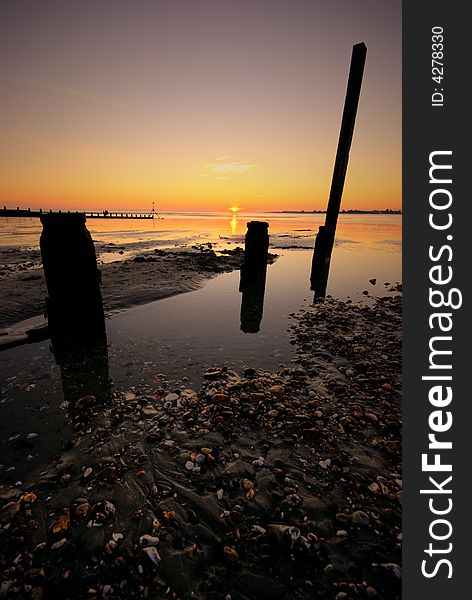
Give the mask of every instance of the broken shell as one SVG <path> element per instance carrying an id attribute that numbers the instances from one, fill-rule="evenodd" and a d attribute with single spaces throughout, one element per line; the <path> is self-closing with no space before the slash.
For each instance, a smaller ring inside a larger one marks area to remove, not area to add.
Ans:
<path id="1" fill-rule="evenodd" d="M 239 561 L 239 556 L 237 552 L 234 548 L 227 546 L 223 547 L 224 557 L 230 562 L 235 563 Z"/>
<path id="2" fill-rule="evenodd" d="M 402 573 L 401 568 L 398 564 L 392 563 L 385 563 L 381 564 L 382 567 L 392 571 L 395 577 L 399 579 L 403 578 L 402 577 Z"/>
<path id="3" fill-rule="evenodd" d="M 67 543 L 67 539 L 66 538 L 62 538 L 62 539 L 54 543 L 51 547 L 52 550 L 57 550 L 59 549 Z"/>
<path id="4" fill-rule="evenodd" d="M 266 529 L 258 525 L 253 525 L 252 527 L 252 531 L 260 535 L 266 535 L 267 533 Z"/>
<path id="5" fill-rule="evenodd" d="M 66 510 L 63 515 L 59 516 L 58 520 L 52 525 L 52 532 L 55 534 L 63 532 L 68 530 L 70 526 L 70 515 L 69 510 Z"/>
<path id="6" fill-rule="evenodd" d="M 107 515 L 108 516 L 114 516 L 116 512 L 116 508 L 110 501 L 106 500 L 105 499 L 104 508 Z"/>
<path id="7" fill-rule="evenodd" d="M 156 546 L 159 544 L 159 539 L 160 538 L 146 534 L 140 537 L 139 540 L 140 545 L 145 547 Z"/>
<path id="8" fill-rule="evenodd" d="M 176 515 L 177 516 L 175 511 L 164 511 L 162 514 L 163 519 L 167 522 L 170 522 L 176 519 Z"/>
<path id="9" fill-rule="evenodd" d="M 287 532 L 291 539 L 293 544 L 297 541 L 300 536 L 300 530 L 296 527 L 292 526 L 288 528 Z"/>
<path id="10" fill-rule="evenodd" d="M 75 508 L 75 512 L 76 516 L 82 516 L 87 514 L 90 509 L 90 505 L 88 502 L 84 502 L 80 504 Z"/>
<path id="11" fill-rule="evenodd" d="M 35 503 L 37 499 L 37 495 L 31 492 L 27 492 L 21 497 L 21 501 L 25 502 L 26 503 Z"/>
<path id="12" fill-rule="evenodd" d="M 154 546 L 149 546 L 144 548 L 143 547 L 143 551 L 154 564 L 157 565 L 161 562 L 161 558 L 158 552 Z"/>

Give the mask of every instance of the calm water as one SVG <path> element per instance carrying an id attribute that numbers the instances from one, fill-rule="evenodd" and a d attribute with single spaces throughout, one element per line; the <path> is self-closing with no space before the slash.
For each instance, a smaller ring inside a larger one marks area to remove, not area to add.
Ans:
<path id="1" fill-rule="evenodd" d="M 242 296 L 239 290 L 239 272 L 224 274 L 208 282 L 202 289 L 126 310 L 107 319 L 109 374 L 116 389 L 127 391 L 138 385 L 159 386 L 161 372 L 187 386 L 199 385 L 202 369 L 225 363 L 240 371 L 245 365 L 275 369 L 282 364 L 289 364 L 295 355 L 288 332 L 289 315 L 312 302 L 309 281 L 314 236 L 324 215 L 238 215 L 236 220 L 224 215 L 206 215 L 172 214 L 155 221 L 89 221 L 88 225 L 103 261 L 121 258 L 109 243 L 125 249 L 125 255 L 144 247 L 190 246 L 197 243 L 212 242 L 217 249 L 242 245 L 248 219 L 268 220 L 271 246 L 279 255 L 279 259 L 268 267 L 262 317 L 259 333 L 242 333 L 240 317 Z M 10 439 L 5 466 L 14 458 L 13 446 L 32 432 L 40 433 L 32 448 L 39 460 L 52 451 L 40 440 L 46 430 L 62 439 L 67 429 L 67 387 L 50 351 L 48 341 L 24 346 L 0 353 L 0 442 Z M 355 302 L 365 299 L 363 289 L 380 296 L 389 292 L 383 282 L 401 282 L 401 217 L 396 215 L 341 215 L 328 286 L 328 294 L 342 298 L 350 297 Z M 0 256 L 11 254 L 21 256 L 23 247 L 37 248 L 41 228 L 28 219 L 14 224 L 15 232 L 9 231 L 5 218 L 0 223 Z M 85 394 L 91 390 L 86 376 L 80 383 Z M 371 278 L 378 279 L 375 287 L 368 282 Z"/>
<path id="2" fill-rule="evenodd" d="M 243 333 L 240 328 L 241 295 L 239 291 L 239 272 L 224 274 L 209 282 L 200 290 L 127 310 L 107 320 L 110 354 L 118 358 L 114 380 L 120 383 L 123 362 L 149 362 L 151 367 L 172 375 L 187 374 L 195 382 L 202 368 L 218 362 L 228 362 L 238 366 L 251 363 L 272 368 L 292 357 L 287 331 L 288 315 L 312 300 L 309 281 L 314 236 L 325 215 L 299 214 L 242 214 L 232 217 L 225 213 L 163 213 L 164 218 L 152 221 L 120 220 L 89 220 L 87 225 L 96 243 L 101 260 L 118 260 L 124 258 L 116 250 L 125 248 L 125 256 L 149 247 L 189 246 L 210 242 L 216 250 L 243 244 L 247 220 L 269 220 L 270 245 L 279 255 L 279 259 L 268 268 L 262 320 L 258 334 Z M 339 298 L 366 299 L 361 293 L 366 289 L 378 295 L 388 293 L 384 282 L 394 283 L 401 280 L 401 217 L 397 215 L 341 215 L 332 260 L 327 293 Z M 28 247 L 37 251 L 41 227 L 35 219 L 0 219 L 0 256 L 23 256 L 22 249 Z M 0 354 L 0 363 L 10 375 L 42 351 L 42 362 L 50 361 L 46 345 L 35 344 Z M 367 281 L 375 277 L 379 283 L 374 287 Z M 131 376 L 129 383 L 135 383 L 136 376 Z"/>
<path id="3" fill-rule="evenodd" d="M 324 215 L 316 214 L 246 213 L 239 213 L 233 217 L 227 213 L 194 213 L 162 212 L 162 219 L 148 220 L 120 220 L 88 219 L 87 226 L 100 251 L 107 244 L 111 243 L 125 246 L 134 245 L 167 247 L 210 242 L 222 247 L 243 243 L 247 220 L 265 220 L 270 222 L 271 245 L 278 248 L 289 246 L 312 248 L 314 235 L 324 220 Z M 401 242 L 401 215 L 340 215 L 337 233 L 338 243 L 362 243 L 371 246 L 377 244 L 384 246 L 399 246 Z M 39 219 L 2 219 L 0 221 L 0 249 L 25 247 L 38 249 L 41 230 Z"/>

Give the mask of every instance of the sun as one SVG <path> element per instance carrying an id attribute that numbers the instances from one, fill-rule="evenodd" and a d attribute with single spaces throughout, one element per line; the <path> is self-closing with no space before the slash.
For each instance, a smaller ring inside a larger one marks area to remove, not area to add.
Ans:
<path id="1" fill-rule="evenodd" d="M 234 205 L 227 210 L 229 210 L 234 214 L 240 211 L 241 209 L 241 208 Z"/>

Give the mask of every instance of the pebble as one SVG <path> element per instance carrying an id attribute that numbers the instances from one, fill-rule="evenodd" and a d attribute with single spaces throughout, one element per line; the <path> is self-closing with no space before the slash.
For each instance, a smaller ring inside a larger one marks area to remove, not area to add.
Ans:
<path id="1" fill-rule="evenodd" d="M 368 514 L 363 511 L 355 511 L 352 515 L 352 522 L 356 525 L 368 525 L 370 521 Z"/>
<path id="2" fill-rule="evenodd" d="M 0 514 L 0 524 L 6 524 L 13 520 L 18 513 L 20 509 L 20 502 L 11 502 L 2 507 Z"/>
<path id="3" fill-rule="evenodd" d="M 382 563 L 381 566 L 392 571 L 392 572 L 396 578 L 401 579 L 402 577 L 402 573 L 401 568 L 398 564 L 392 563 Z"/>
<path id="4" fill-rule="evenodd" d="M 93 441 L 106 460 L 89 451 L 87 438 L 81 438 L 87 424 L 77 436 L 85 452 L 67 458 L 70 469 L 59 463 L 51 466 L 58 474 L 55 483 L 71 473 L 76 492 L 61 487 L 42 493 L 37 505 L 46 506 L 46 536 L 36 539 L 48 539 L 44 554 L 23 552 L 6 575 L 24 594 L 27 568 L 50 561 L 50 547 L 68 549 L 61 559 L 65 568 L 56 574 L 65 581 L 76 554 L 82 552 L 79 539 L 107 541 L 109 551 L 92 566 L 89 584 L 98 596 L 146 597 L 152 594 L 153 576 L 160 591 L 167 589 L 167 561 L 201 559 L 190 542 L 197 526 L 218 532 L 214 556 L 221 556 L 221 546 L 228 570 L 242 562 L 243 566 L 237 577 L 248 575 L 248 597 L 256 597 L 251 586 L 255 553 L 270 567 L 277 551 L 277 566 L 283 577 L 293 570 L 290 564 L 300 556 L 321 558 L 316 567 L 327 598 L 378 597 L 376 589 L 356 577 L 356 584 L 338 571 L 340 556 L 348 556 L 357 567 L 365 567 L 364 558 L 355 556 L 359 543 L 382 553 L 384 560 L 398 560 L 400 547 L 397 543 L 399 506 L 395 495 L 401 486 L 399 467 L 384 468 L 381 481 L 361 450 L 357 459 L 353 456 L 358 440 L 370 435 L 373 446 L 392 455 L 398 454 L 395 428 L 398 420 L 394 407 L 400 385 L 396 373 L 398 356 L 391 357 L 391 347 L 383 342 L 394 335 L 391 330 L 377 342 L 363 325 L 358 331 L 346 326 L 346 311 L 361 314 L 361 308 L 347 307 L 333 312 L 325 329 L 321 320 L 305 332 L 314 347 L 302 351 L 303 371 L 285 367 L 275 374 L 260 370 L 247 370 L 245 379 L 229 370 L 215 369 L 198 393 L 175 392 L 169 381 L 161 388 L 140 390 L 121 408 L 104 409 L 104 417 L 123 419 L 114 431 L 92 430 Z M 58 520 L 65 497 L 70 498 L 75 542 L 49 538 L 50 524 Z M 20 517 L 13 515 L 4 534 L 25 535 L 21 529 L 40 512 L 32 499 L 18 492 Z M 139 467 L 152 483 L 152 466 L 165 457 L 164 467 L 176 476 L 175 486 L 160 479 L 151 488 L 136 480 L 138 455 L 146 455 L 147 463 Z M 385 562 L 373 582 L 393 598 L 402 573 L 398 564 Z M 222 520 L 215 528 L 197 500 L 212 496 L 218 502 L 216 509 Z M 140 500 L 129 506 L 115 487 L 136 483 Z M 128 435 L 157 428 L 155 447 L 135 439 L 127 446 Z M 166 569 L 155 578 L 154 566 L 161 562 L 158 545 L 179 550 L 166 557 Z M 356 526 L 364 526 L 375 521 L 379 533 L 364 539 Z M 103 476 L 111 461 L 116 465 L 114 479 L 110 482 Z M 304 557 L 297 578 L 301 582 L 314 571 L 304 573 Z M 270 521 L 264 506 L 279 505 Z M 125 571 L 111 580 L 109 565 Z M 133 414 L 140 413 L 145 423 L 130 423 Z M 179 486 L 185 487 L 197 496 L 184 497 Z M 210 434 L 205 441 L 195 442 L 202 430 Z M 152 529 L 155 510 L 165 527 L 159 523 Z M 131 557 L 134 540 L 140 559 Z M 117 502 L 117 508 L 102 497 L 106 494 Z M 382 364 L 381 351 L 389 358 L 389 365 Z M 333 301 L 317 305 L 317 314 Z M 216 578 L 226 578 L 219 564 Z M 179 401 L 185 408 L 180 412 L 174 409 Z M 189 584 L 202 584 L 197 575 Z M 130 513 L 137 520 L 128 527 Z M 195 478 L 201 467 L 204 476 Z M 124 533 L 110 533 L 119 527 Z M 338 502 L 328 505 L 334 496 Z"/>

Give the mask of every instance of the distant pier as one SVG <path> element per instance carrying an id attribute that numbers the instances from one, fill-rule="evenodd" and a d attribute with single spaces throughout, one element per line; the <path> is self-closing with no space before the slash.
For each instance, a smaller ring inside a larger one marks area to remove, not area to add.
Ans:
<path id="1" fill-rule="evenodd" d="M 53 210 L 48 211 L 25 209 L 21 209 L 18 207 L 15 209 L 10 209 L 3 207 L 0 211 L 0 217 L 21 218 L 39 218 L 45 214 L 83 214 L 88 219 L 94 219 L 98 218 L 105 219 L 152 219 L 157 215 L 154 211 L 149 213 L 144 213 L 99 211 L 82 212 L 76 211 L 51 211 Z"/>

